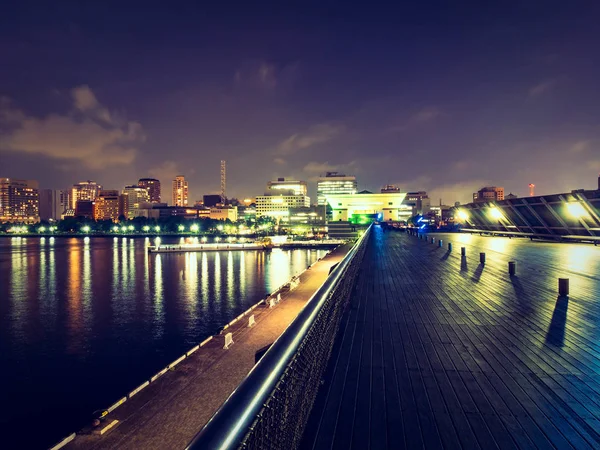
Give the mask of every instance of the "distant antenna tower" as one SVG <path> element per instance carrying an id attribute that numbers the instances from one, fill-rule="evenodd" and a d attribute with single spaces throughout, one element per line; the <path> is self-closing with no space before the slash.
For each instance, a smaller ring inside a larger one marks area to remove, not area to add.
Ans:
<path id="1" fill-rule="evenodd" d="M 225 203 L 226 199 L 226 162 L 225 160 L 221 160 L 221 198 L 223 203 Z"/>
<path id="2" fill-rule="evenodd" d="M 535 184 L 530 183 L 529 186 L 529 193 L 532 198 L 534 196 L 534 192 Z"/>

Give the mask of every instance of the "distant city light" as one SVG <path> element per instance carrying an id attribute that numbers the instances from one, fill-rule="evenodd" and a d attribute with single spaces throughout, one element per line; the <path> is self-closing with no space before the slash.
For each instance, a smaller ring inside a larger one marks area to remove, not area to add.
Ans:
<path id="1" fill-rule="evenodd" d="M 183 232 L 185 228 L 184 225 L 179 225 L 178 227 L 178 231 L 181 232 Z"/>
<path id="2" fill-rule="evenodd" d="M 119 227 L 117 226 L 115 226 L 112 228 L 113 232 L 117 232 L 119 231 Z"/>
<path id="3" fill-rule="evenodd" d="M 587 216 L 588 214 L 584 207 L 579 203 L 578 202 L 574 202 L 572 203 L 568 203 L 566 204 L 567 210 L 571 216 L 578 219 Z"/>
<path id="4" fill-rule="evenodd" d="M 490 207 L 489 213 L 493 219 L 499 220 L 503 218 L 503 214 L 502 213 L 498 208 L 494 207 L 492 207 L 491 209 Z"/>
<path id="5" fill-rule="evenodd" d="M 199 230 L 199 226 L 196 224 L 194 224 L 190 226 L 190 231 L 193 232 L 198 232 Z"/>
<path id="6" fill-rule="evenodd" d="M 91 229 L 90 226 L 83 226 L 81 229 L 81 231 L 85 233 L 89 233 Z"/>
<path id="7" fill-rule="evenodd" d="M 127 228 L 131 231 L 134 231 L 135 229 L 136 228 L 132 225 L 131 225 Z"/>
<path id="8" fill-rule="evenodd" d="M 42 232 L 42 233 L 46 231 L 45 227 L 41 226 L 43 227 L 39 227 L 38 230 L 38 232 Z"/>
<path id="9" fill-rule="evenodd" d="M 159 226 L 155 226 L 155 228 L 154 228 L 156 232 L 160 232 L 160 227 Z"/>
<path id="10" fill-rule="evenodd" d="M 143 226 L 142 228 L 144 232 L 148 232 L 150 229 L 150 227 L 146 225 L 147 226 Z"/>

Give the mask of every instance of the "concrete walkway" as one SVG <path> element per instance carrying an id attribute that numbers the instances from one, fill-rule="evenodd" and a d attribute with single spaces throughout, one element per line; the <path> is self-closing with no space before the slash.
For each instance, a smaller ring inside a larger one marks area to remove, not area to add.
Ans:
<path id="1" fill-rule="evenodd" d="M 255 356 L 257 352 L 274 342 L 297 315 L 306 302 L 327 278 L 330 268 L 341 260 L 350 247 L 346 245 L 337 249 L 300 275 L 300 284 L 295 290 L 282 294 L 282 302 L 271 308 L 263 304 L 253 311 L 257 324 L 248 329 L 248 317 L 243 318 L 226 331 L 233 333 L 234 344 L 227 350 L 223 350 L 224 336 L 217 336 L 160 378 L 117 408 L 106 417 L 105 423 L 119 420 L 115 427 L 102 436 L 92 434 L 90 430 L 84 430 L 64 449 L 183 449 L 245 377 L 255 364 Z"/>

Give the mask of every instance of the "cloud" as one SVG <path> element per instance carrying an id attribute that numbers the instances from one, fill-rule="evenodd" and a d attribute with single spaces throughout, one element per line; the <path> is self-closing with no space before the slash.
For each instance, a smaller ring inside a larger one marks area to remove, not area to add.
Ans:
<path id="1" fill-rule="evenodd" d="M 345 164 L 331 164 L 328 162 L 319 162 L 311 161 L 303 167 L 303 172 L 307 174 L 307 180 L 311 182 L 317 182 L 320 176 L 324 176 L 326 172 L 336 172 L 343 173 L 347 175 L 354 175 L 360 171 L 357 161 L 352 161 Z"/>
<path id="2" fill-rule="evenodd" d="M 176 162 L 171 160 L 168 160 L 163 162 L 158 166 L 152 168 L 147 171 L 149 175 L 158 179 L 161 181 L 161 184 L 166 186 L 168 182 L 172 181 L 176 176 L 182 174 Z"/>
<path id="3" fill-rule="evenodd" d="M 278 144 L 275 153 L 281 155 L 291 155 L 301 150 L 306 149 L 315 145 L 330 141 L 341 134 L 346 129 L 342 124 L 326 123 L 313 126 L 303 132 L 295 133 Z"/>
<path id="4" fill-rule="evenodd" d="M 283 165 L 287 164 L 286 160 L 282 158 L 278 157 L 273 160 L 275 164 L 279 165 Z"/>
<path id="5" fill-rule="evenodd" d="M 568 148 L 567 152 L 577 154 L 581 153 L 585 151 L 589 148 L 590 144 L 590 140 L 583 140 L 576 142 Z"/>
<path id="6" fill-rule="evenodd" d="M 556 80 L 550 79 L 541 82 L 530 88 L 528 93 L 529 97 L 536 97 L 541 95 L 552 89 L 556 84 Z"/>
<path id="7" fill-rule="evenodd" d="M 0 151 L 7 151 L 45 156 L 56 160 L 64 166 L 78 165 L 91 169 L 103 169 L 110 166 L 127 165 L 134 161 L 140 144 L 146 139 L 141 125 L 133 121 L 123 121 L 118 123 L 112 119 L 110 113 L 98 101 L 89 87 L 81 86 L 72 90 L 73 110 L 68 115 L 51 114 L 43 118 L 29 116 L 13 108 L 8 101 L 0 101 L 0 116 L 7 125 L 7 130 L 0 133 Z"/>
<path id="8" fill-rule="evenodd" d="M 403 132 L 422 124 L 432 121 L 444 114 L 439 107 L 433 106 L 423 108 L 412 115 L 406 120 L 401 123 L 391 127 L 390 131 L 397 132 Z"/>

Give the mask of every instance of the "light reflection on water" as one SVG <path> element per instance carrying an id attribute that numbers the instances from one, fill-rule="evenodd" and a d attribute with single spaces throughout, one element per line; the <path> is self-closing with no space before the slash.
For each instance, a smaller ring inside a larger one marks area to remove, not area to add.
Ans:
<path id="1" fill-rule="evenodd" d="M 23 429 L 23 447 L 47 447 L 87 422 L 92 411 L 106 406 L 225 324 L 325 253 L 306 250 L 283 251 L 211 252 L 175 254 L 147 254 L 145 247 L 155 239 L 109 238 L 50 238 L 0 238 L 0 383 L 12 389 L 3 389 L 0 395 L 0 432 L 17 431 L 22 427 L 36 423 L 37 433 L 28 433 Z"/>

